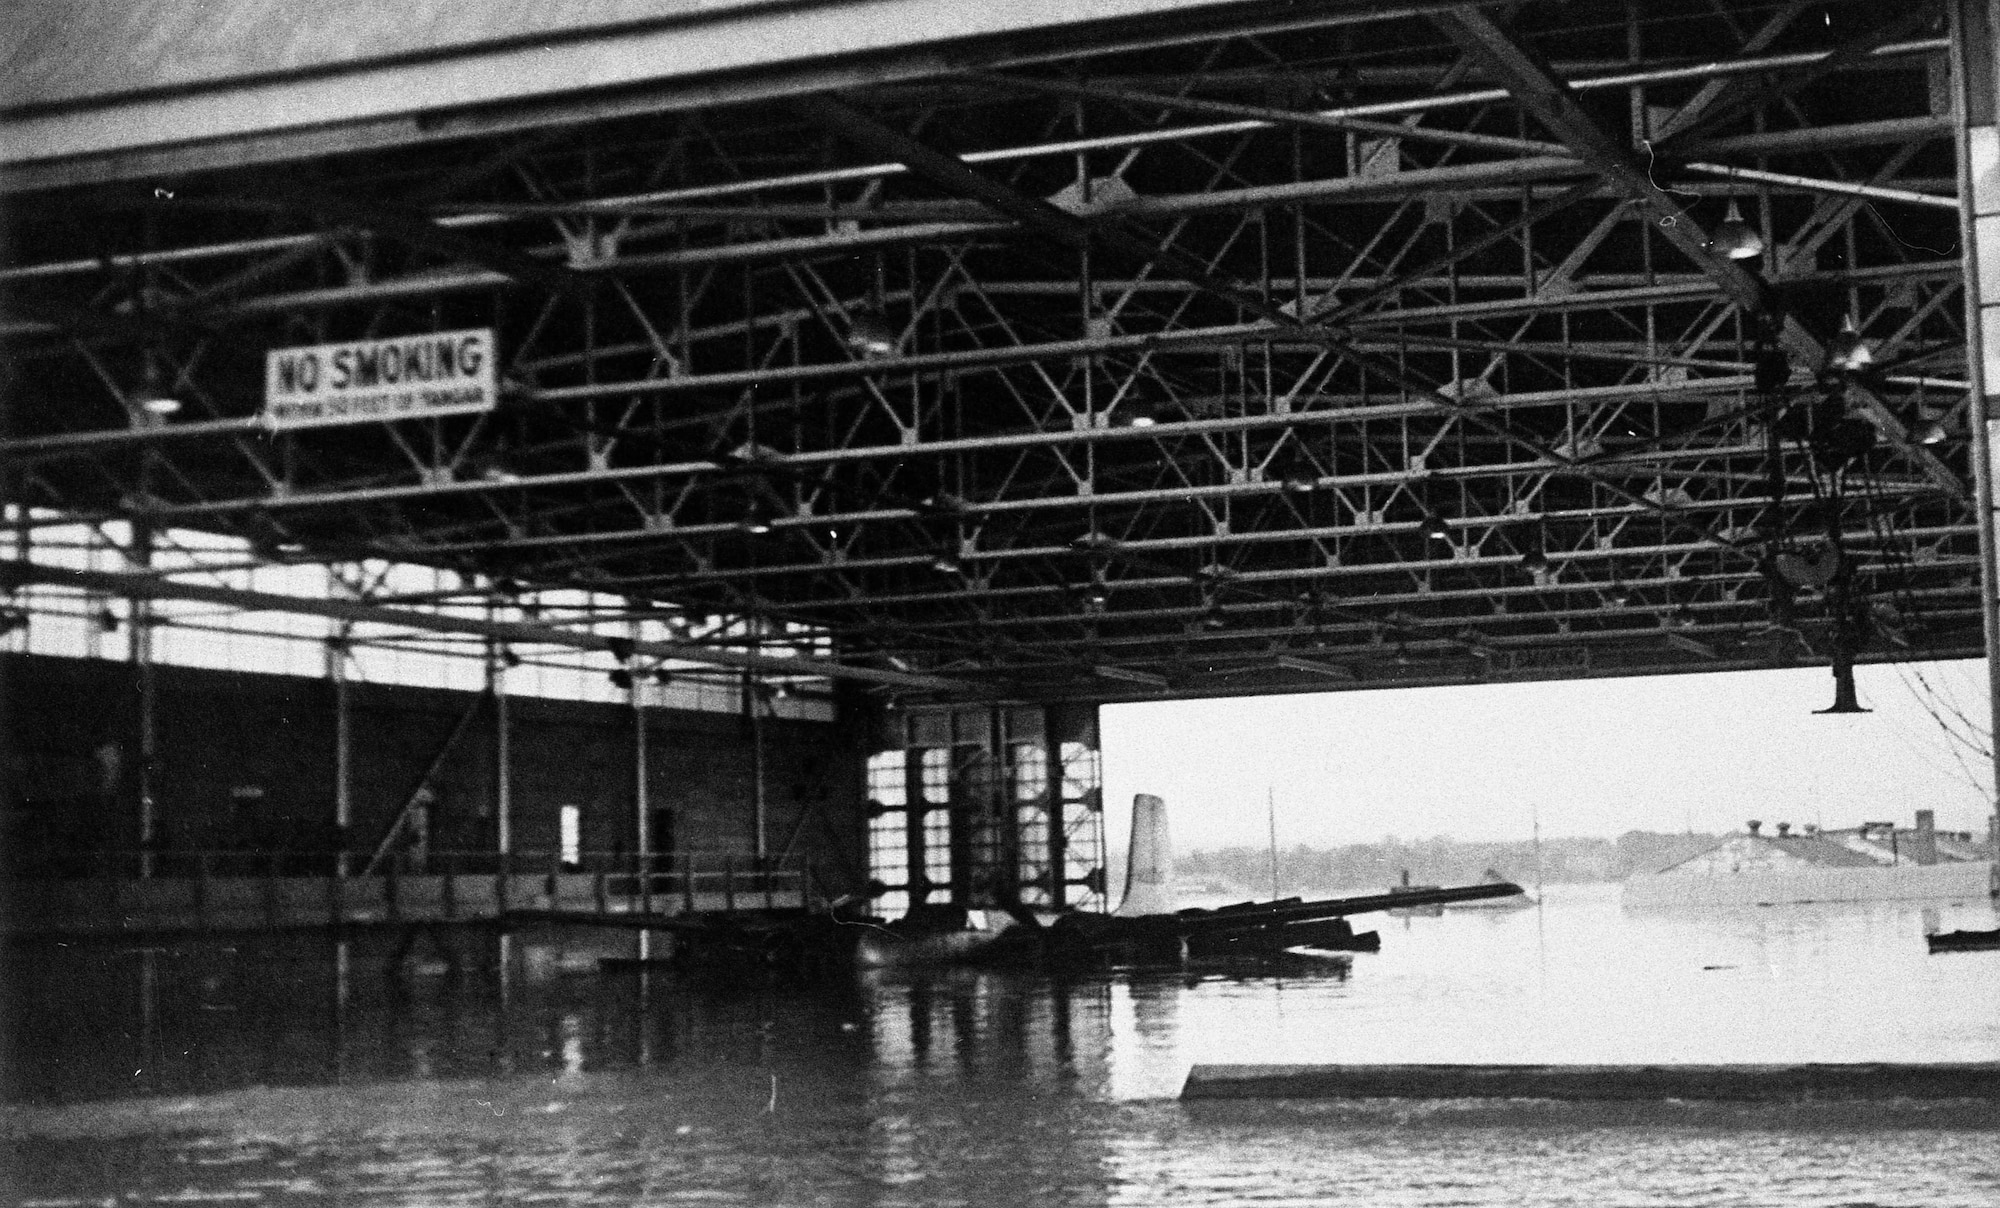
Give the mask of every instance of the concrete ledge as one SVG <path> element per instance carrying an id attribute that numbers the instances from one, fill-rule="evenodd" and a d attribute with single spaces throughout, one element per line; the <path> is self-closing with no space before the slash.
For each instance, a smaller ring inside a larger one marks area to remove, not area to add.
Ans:
<path id="1" fill-rule="evenodd" d="M 1493 1098 L 1572 1100 L 1709 1100 L 1778 1102 L 1901 1099 L 1975 1099 L 2000 1101 L 2000 1063 L 1834 1063 L 1826 1064 L 1678 1065 L 1483 1065 L 1461 1064 L 1277 1065 L 1195 1065 L 1182 1090 L 1182 1100 L 1256 1099 Z"/>

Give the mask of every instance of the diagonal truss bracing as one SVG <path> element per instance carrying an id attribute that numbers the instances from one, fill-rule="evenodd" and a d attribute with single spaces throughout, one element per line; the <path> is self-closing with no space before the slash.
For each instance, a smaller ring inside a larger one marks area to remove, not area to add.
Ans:
<path id="1" fill-rule="evenodd" d="M 1251 20 L 985 57 L 973 46 L 932 75 L 849 81 L 841 92 L 639 114 L 578 106 L 562 134 L 497 134 L 322 155 L 307 173 L 208 166 L 158 196 L 125 185 L 50 188 L 11 200 L 2 290 L 5 492 L 28 550 L 36 527 L 113 520 L 229 532 L 287 557 L 424 561 L 492 580 L 621 592 L 645 605 L 762 615 L 823 628 L 851 667 L 908 666 L 893 690 L 1027 698 L 1280 690 L 1778 664 L 1831 658 L 1837 638 L 1866 660 L 1979 650 L 1956 183 L 1943 26 L 1926 9 L 1745 0 L 1641 0 L 1614 11 L 1532 2 L 1290 20 L 1281 38 Z M 275 433 L 258 421 L 267 348 L 468 327 L 495 329 L 504 401 L 491 415 Z M 1795 573 L 1832 546 L 1845 558 L 1844 603 Z M 1737 260 L 1718 242 L 1733 211 L 1762 247 Z M 1870 345 L 1873 364 L 1840 369 L 1844 319 Z M 164 419 L 138 404 L 165 384 L 183 407 Z"/>

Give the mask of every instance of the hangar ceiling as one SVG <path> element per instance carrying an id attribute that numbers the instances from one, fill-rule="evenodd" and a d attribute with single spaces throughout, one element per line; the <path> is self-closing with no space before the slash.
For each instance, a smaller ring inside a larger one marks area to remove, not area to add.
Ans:
<path id="1" fill-rule="evenodd" d="M 540 102 L 537 120 L 458 121 L 453 134 L 303 153 L 267 139 L 251 151 L 32 173 L 5 202 L 4 492 L 18 522 L 14 581 L 35 527 L 81 520 L 234 533 L 280 562 L 385 558 L 454 568 L 513 625 L 521 592 L 566 585 L 625 597 L 636 615 L 730 614 L 819 627 L 837 652 L 826 669 L 893 691 L 967 699 L 1129 699 L 1967 656 L 1982 652 L 1949 29 L 1942 9 L 1922 5 L 1664 0 L 1456 6 L 1224 5 L 1089 26 L 1070 39 L 953 41 L 925 71 L 842 59 L 835 91 L 764 87 L 706 103 Z M 494 330 L 501 402 L 491 413 L 274 431 L 260 419 L 270 349 L 486 327 Z"/>

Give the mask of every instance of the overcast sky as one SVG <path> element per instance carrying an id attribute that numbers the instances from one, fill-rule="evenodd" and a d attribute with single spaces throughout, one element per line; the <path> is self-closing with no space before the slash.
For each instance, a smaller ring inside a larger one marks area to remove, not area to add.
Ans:
<path id="1" fill-rule="evenodd" d="M 1832 678 L 1825 668 L 1170 702 L 1106 706 L 1101 717 L 1108 837 L 1122 851 L 1134 792 L 1153 792 L 1167 799 L 1177 850 L 1266 844 L 1266 786 L 1275 798 L 1278 842 L 1321 846 L 1375 840 L 1383 836 L 1527 839 L 1538 812 L 1543 836 L 1616 835 L 1628 829 L 1729 831 L 1751 818 L 1839 826 L 1889 818 L 1908 826 L 1916 808 L 1933 808 L 1940 827 L 1985 833 L 1991 808 L 1971 777 L 1990 787 L 1992 770 L 1927 714 L 1926 704 L 1962 735 L 1961 716 L 1977 724 L 1983 745 L 1988 715 L 1984 661 L 1859 667 L 1863 716 L 1815 716 L 1832 701 Z"/>

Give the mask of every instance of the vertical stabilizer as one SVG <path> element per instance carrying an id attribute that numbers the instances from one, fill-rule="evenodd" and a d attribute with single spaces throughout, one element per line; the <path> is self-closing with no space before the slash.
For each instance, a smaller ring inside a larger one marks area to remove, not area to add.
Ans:
<path id="1" fill-rule="evenodd" d="M 1125 893 L 1115 915 L 1125 917 L 1171 913 L 1179 908 L 1173 887 L 1174 863 L 1165 804 L 1159 796 L 1138 793 L 1134 798 Z"/>

